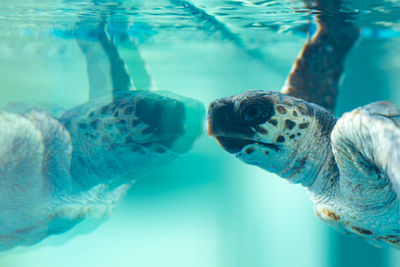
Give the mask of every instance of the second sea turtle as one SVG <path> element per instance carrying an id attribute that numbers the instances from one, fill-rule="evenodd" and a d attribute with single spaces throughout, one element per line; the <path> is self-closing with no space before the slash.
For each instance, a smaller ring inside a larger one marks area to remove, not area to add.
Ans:
<path id="1" fill-rule="evenodd" d="M 94 34 L 108 58 L 112 79 L 112 90 L 109 97 L 96 92 L 99 88 L 92 86 L 104 77 L 91 74 L 91 45 L 82 40 L 78 41 L 87 59 L 91 98 L 88 102 L 67 111 L 59 117 L 37 108 L 28 108 L 24 110 L 3 109 L 0 114 L 0 250 L 5 250 L 21 245 L 32 245 L 51 235 L 63 233 L 88 217 L 101 219 L 112 211 L 116 203 L 130 187 L 133 182 L 145 173 L 161 165 L 169 163 L 191 148 L 192 144 L 201 135 L 204 115 L 204 106 L 198 101 L 165 92 L 152 92 L 144 90 L 132 91 L 131 78 L 114 44 L 108 35 L 105 27 L 99 27 Z"/>

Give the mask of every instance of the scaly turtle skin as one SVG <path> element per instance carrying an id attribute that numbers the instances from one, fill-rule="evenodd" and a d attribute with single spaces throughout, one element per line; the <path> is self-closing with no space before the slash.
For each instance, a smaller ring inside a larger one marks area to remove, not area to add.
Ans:
<path id="1" fill-rule="evenodd" d="M 317 215 L 323 220 L 342 232 L 357 234 L 372 243 L 383 246 L 392 245 L 400 248 L 400 211 L 399 207 L 400 179 L 400 113 L 391 102 L 377 102 L 357 109 L 343 115 L 339 120 L 325 109 L 317 105 L 280 93 L 268 91 L 249 91 L 241 95 L 218 100 L 211 104 L 209 112 L 209 133 L 214 135 L 223 148 L 248 164 L 255 165 L 277 174 L 292 183 L 299 183 L 308 189 Z"/>
<path id="2" fill-rule="evenodd" d="M 89 60 L 94 57 L 91 45 L 78 42 L 88 61 L 88 67 L 91 95 L 100 96 L 66 112 L 59 119 L 45 111 L 33 108 L 20 111 L 4 110 L 0 112 L 0 250 L 5 250 L 20 245 L 32 245 L 51 235 L 65 232 L 84 219 L 88 217 L 101 219 L 112 211 L 116 203 L 138 177 L 160 165 L 169 163 L 188 150 L 201 133 L 204 114 L 204 107 L 200 102 L 165 92 L 131 91 L 131 79 L 118 52 L 103 28 L 98 33 L 98 38 L 109 59 L 111 69 L 113 89 L 112 98 L 96 93 L 93 80 L 103 78 L 97 75 L 91 77 L 90 68 L 95 64 Z"/>
<path id="3" fill-rule="evenodd" d="M 311 40 L 307 42 L 295 64 L 281 93 L 268 91 L 249 91 L 237 96 L 220 99 L 211 103 L 208 115 L 209 133 L 214 136 L 223 148 L 245 162 L 275 173 L 293 183 L 299 183 L 308 189 L 317 216 L 340 231 L 355 234 L 378 246 L 392 246 L 400 249 L 400 111 L 390 102 L 377 102 L 356 109 L 336 119 L 331 112 L 334 108 L 337 89 L 345 57 L 359 35 L 359 30 L 340 11 L 340 1 L 317 0 L 305 2 L 314 9 L 319 10 L 317 20 L 319 30 Z"/>

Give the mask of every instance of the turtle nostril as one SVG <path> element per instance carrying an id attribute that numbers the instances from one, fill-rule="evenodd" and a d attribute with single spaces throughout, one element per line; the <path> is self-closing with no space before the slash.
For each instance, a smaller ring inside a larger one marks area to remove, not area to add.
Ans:
<path id="1" fill-rule="evenodd" d="M 209 107 L 210 109 L 211 110 L 215 108 L 216 104 L 215 102 L 212 102 Z"/>
<path id="2" fill-rule="evenodd" d="M 218 109 L 218 107 L 220 103 L 220 101 L 216 100 L 217 101 L 213 101 L 209 106 L 209 114 L 213 112 L 217 109 Z"/>

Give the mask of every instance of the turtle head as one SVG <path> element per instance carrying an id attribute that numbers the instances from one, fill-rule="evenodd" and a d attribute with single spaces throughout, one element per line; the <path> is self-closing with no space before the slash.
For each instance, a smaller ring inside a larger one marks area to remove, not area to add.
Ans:
<path id="1" fill-rule="evenodd" d="M 161 154 L 167 151 L 178 154 L 187 152 L 201 133 L 204 119 L 204 108 L 202 104 L 195 100 L 165 92 L 132 91 L 128 94 L 123 95 L 116 98 L 109 104 L 99 107 L 94 111 L 94 117 L 102 123 L 101 127 L 97 128 L 101 133 L 104 145 L 110 148 L 116 147 L 127 148 L 134 152 L 149 151 Z M 93 116 L 89 113 L 88 117 Z"/>
<path id="2" fill-rule="evenodd" d="M 164 164 L 170 163 L 180 155 L 190 150 L 194 142 L 202 134 L 204 117 L 204 106 L 198 101 L 169 93 L 163 92 L 133 91 L 116 97 L 111 101 L 90 102 L 72 110 L 76 117 L 65 115 L 62 120 L 71 134 L 74 148 L 71 169 L 77 172 L 75 176 L 85 177 L 89 184 L 94 184 L 98 182 L 90 182 L 90 178 L 96 180 L 100 176 L 100 181 L 107 181 L 119 177 L 126 177 L 130 179 L 135 179 L 150 170 Z"/>
<path id="3" fill-rule="evenodd" d="M 293 183 L 301 182 L 300 177 L 307 165 L 311 165 L 310 147 L 316 144 L 313 139 L 322 134 L 320 125 L 315 115 L 324 109 L 316 105 L 280 93 L 269 91 L 248 91 L 240 95 L 216 100 L 210 104 L 208 115 L 208 126 L 209 134 L 215 137 L 222 147 L 246 163 L 258 166 L 286 178 Z"/>

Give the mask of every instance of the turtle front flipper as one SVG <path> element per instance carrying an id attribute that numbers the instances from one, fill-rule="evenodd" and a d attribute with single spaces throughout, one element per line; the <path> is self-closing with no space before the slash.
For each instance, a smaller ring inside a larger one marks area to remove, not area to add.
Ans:
<path id="1" fill-rule="evenodd" d="M 113 97 L 117 93 L 128 91 L 132 90 L 133 86 L 133 82 L 127 68 L 126 64 L 120 56 L 118 51 L 114 43 L 110 37 L 107 31 L 106 24 L 102 22 L 99 26 L 99 30 L 97 34 L 97 37 L 107 56 L 109 61 L 112 81 L 112 87 Z"/>
<path id="2" fill-rule="evenodd" d="M 33 111 L 23 114 L 19 114 L 1 111 L 0 116 L 0 251 L 20 245 L 30 245 L 38 242 L 50 235 L 62 232 L 76 224 L 80 220 L 69 217 L 62 221 L 57 217 L 64 203 L 60 200 L 65 193 L 72 193 L 73 185 L 69 173 L 69 167 L 72 149 L 68 132 L 57 120 L 45 112 Z"/>
<path id="3" fill-rule="evenodd" d="M 98 42 L 97 37 L 99 31 L 103 31 L 104 26 L 102 27 L 90 27 L 90 24 L 85 21 L 81 21 L 76 24 L 74 31 L 75 39 L 79 47 L 85 58 L 87 70 L 87 74 L 89 85 L 89 99 L 92 100 L 108 96 L 109 98 L 112 93 L 112 86 L 109 74 L 110 66 L 107 55 L 104 51 L 102 45 Z"/>
<path id="4" fill-rule="evenodd" d="M 84 29 L 91 26 L 80 22 L 75 30 L 75 37 L 81 50 L 84 55 L 87 66 L 87 71 L 89 83 L 89 99 L 93 100 L 99 98 L 106 96 L 115 96 L 135 89 L 140 90 L 150 90 L 153 86 L 153 81 L 147 69 L 146 64 L 141 57 L 137 46 L 133 44 L 130 50 L 131 56 L 135 63 L 133 65 L 135 76 L 133 80 L 124 61 L 121 57 L 114 42 L 107 31 L 107 24 L 104 22 L 99 23 L 95 28 Z M 81 35 L 86 32 L 85 36 Z"/>
<path id="5" fill-rule="evenodd" d="M 347 226 L 345 221 L 343 226 L 350 231 L 369 239 L 384 241 L 400 248 L 400 225 L 398 221 L 400 217 L 399 207 L 400 181 L 400 111 L 390 102 L 376 102 L 345 114 L 339 119 L 332 132 L 331 137 L 334 156 L 340 171 L 339 189 L 340 195 L 340 204 L 342 212 L 348 214 L 353 224 Z"/>
<path id="6" fill-rule="evenodd" d="M 318 28 L 314 36 L 307 42 L 295 63 L 285 84 L 281 91 L 282 93 L 306 100 L 306 101 L 318 104 L 331 111 L 334 111 L 337 90 L 342 72 L 345 58 L 349 51 L 356 41 L 359 35 L 359 28 L 350 21 L 347 15 L 340 12 L 341 5 L 341 1 L 337 0 L 330 1 L 319 0 L 315 1 L 304 1 L 308 7 L 319 12 L 316 16 L 316 21 Z"/>
<path id="7" fill-rule="evenodd" d="M 148 71 L 146 67 L 146 64 L 141 57 L 137 46 L 133 44 L 130 48 L 130 52 L 133 57 L 135 62 L 134 67 L 135 78 L 133 81 L 129 73 L 127 66 L 124 61 L 121 57 L 114 42 L 107 31 L 107 27 L 105 23 L 103 28 L 98 33 L 98 39 L 108 57 L 111 73 L 113 93 L 114 98 L 120 94 L 125 92 L 130 91 L 134 88 L 137 90 L 148 90 L 152 89 L 152 80 Z"/>

